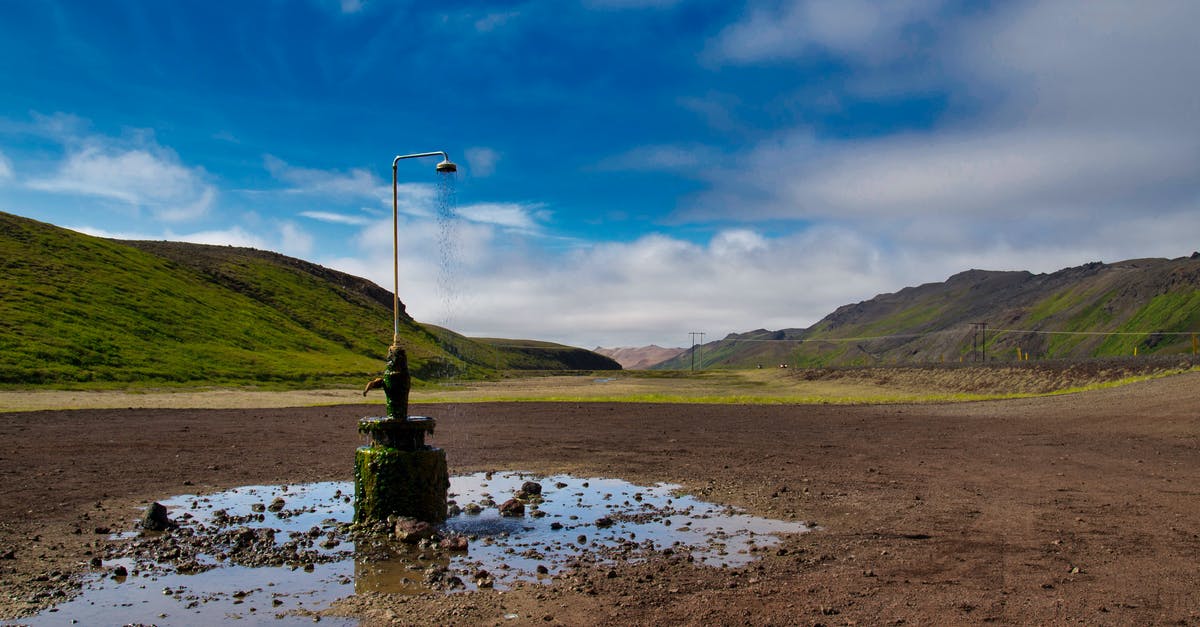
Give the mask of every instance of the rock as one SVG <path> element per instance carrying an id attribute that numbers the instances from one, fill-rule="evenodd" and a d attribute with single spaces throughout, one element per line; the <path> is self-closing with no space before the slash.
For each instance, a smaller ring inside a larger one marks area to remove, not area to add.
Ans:
<path id="1" fill-rule="evenodd" d="M 511 499 L 503 503 L 499 508 L 500 516 L 511 517 L 519 517 L 524 516 L 525 510 L 524 503 L 516 499 Z"/>
<path id="2" fill-rule="evenodd" d="M 476 503 L 472 502 L 467 504 L 464 509 L 467 514 L 474 515 L 478 515 L 483 511 L 483 507 Z"/>
<path id="3" fill-rule="evenodd" d="M 16 554 L 14 549 L 4 549 L 0 551 L 0 559 L 10 560 L 15 559 Z"/>
<path id="4" fill-rule="evenodd" d="M 528 500 L 534 497 L 540 497 L 542 491 L 542 487 L 539 483 L 531 481 L 525 481 L 515 495 L 519 499 Z"/>
<path id="5" fill-rule="evenodd" d="M 157 502 L 153 502 L 147 509 L 139 525 L 144 529 L 152 531 L 163 531 L 178 526 L 168 518 L 166 507 Z"/>
<path id="6" fill-rule="evenodd" d="M 272 502 L 266 509 L 272 512 L 278 512 L 282 510 L 285 506 L 285 500 L 281 497 L 276 497 Z"/>
<path id="7" fill-rule="evenodd" d="M 433 526 L 426 522 L 417 520 L 412 518 L 403 517 L 398 519 L 395 525 L 394 534 L 397 539 L 408 544 L 415 544 L 421 541 L 433 538 L 436 532 Z"/>
<path id="8" fill-rule="evenodd" d="M 481 569 L 472 574 L 472 578 L 478 588 L 484 589 L 485 588 L 494 588 L 494 580 L 491 574 L 487 570 Z"/>
<path id="9" fill-rule="evenodd" d="M 559 522 L 556 521 L 551 523 L 550 528 L 550 529 L 555 530 L 559 530 L 563 528 L 563 525 Z"/>
<path id="10" fill-rule="evenodd" d="M 439 545 L 441 549 L 449 551 L 455 551 L 460 552 L 468 550 L 468 541 L 467 537 L 460 535 L 454 535 L 442 539 Z"/>
<path id="11" fill-rule="evenodd" d="M 128 576 L 128 571 L 123 565 L 119 565 L 112 569 L 111 574 L 112 578 L 122 578 Z"/>
<path id="12" fill-rule="evenodd" d="M 612 518 L 607 516 L 603 516 L 595 521 L 595 526 L 599 528 L 605 528 L 612 527 L 615 523 Z"/>

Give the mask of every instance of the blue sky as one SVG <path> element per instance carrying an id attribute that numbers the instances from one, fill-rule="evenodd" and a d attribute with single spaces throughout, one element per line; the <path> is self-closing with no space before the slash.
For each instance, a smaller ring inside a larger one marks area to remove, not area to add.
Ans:
<path id="1" fill-rule="evenodd" d="M 0 209 L 97 235 L 241 245 L 279 251 L 391 285 L 391 159 L 398 154 L 444 150 L 459 164 L 456 220 L 438 222 L 433 159 L 400 162 L 400 295 L 414 316 L 470 335 L 545 339 L 581 346 L 686 345 L 693 330 L 713 339 L 730 332 L 807 326 L 838 306 L 973 268 L 1048 271 L 1097 260 L 1184 256 L 1200 247 L 1200 140 L 1200 2 L 1015 1 L 960 4 L 935 0 L 860 1 L 552 0 L 440 3 L 327 0 L 196 2 L 11 0 L 0 5 Z"/>

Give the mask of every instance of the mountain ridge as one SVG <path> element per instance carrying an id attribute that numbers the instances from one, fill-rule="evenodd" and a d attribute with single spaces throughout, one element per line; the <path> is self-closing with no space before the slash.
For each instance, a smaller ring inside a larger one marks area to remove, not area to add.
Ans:
<path id="1" fill-rule="evenodd" d="M 1157 353 L 1192 353 L 1192 333 L 1200 330 L 1200 252 L 1187 257 L 1131 259 L 1112 263 L 1091 262 L 1053 272 L 967 270 L 953 274 L 942 282 L 912 286 L 839 307 L 811 327 L 734 333 L 696 349 L 704 367 L 823 366 L 966 361 L 981 359 L 985 350 L 989 359 L 1024 359 L 1060 358 L 1075 359 Z M 689 369 L 692 348 L 677 357 L 657 365 L 655 369 Z"/>
<path id="2" fill-rule="evenodd" d="M 666 348 L 653 344 L 648 346 L 638 347 L 622 347 L 612 348 L 596 347 L 593 352 L 610 357 L 619 363 L 625 370 L 645 370 L 674 357 L 687 350 L 683 348 Z"/>
<path id="3" fill-rule="evenodd" d="M 0 331 L 0 384 L 208 382 L 301 385 L 320 381 L 353 380 L 378 372 L 393 334 L 392 294 L 367 280 L 273 252 L 244 248 L 172 242 L 126 241 L 94 237 L 0 211 Z M 417 322 L 401 311 L 400 340 L 408 353 L 413 377 L 424 380 L 455 376 L 481 377 L 502 369 L 619 369 L 618 363 L 580 348 L 546 344 L 514 350 Z"/>

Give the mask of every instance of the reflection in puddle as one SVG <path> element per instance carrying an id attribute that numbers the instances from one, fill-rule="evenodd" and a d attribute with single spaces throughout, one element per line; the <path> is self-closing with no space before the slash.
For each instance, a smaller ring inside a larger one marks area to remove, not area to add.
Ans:
<path id="1" fill-rule="evenodd" d="M 451 507 L 459 509 L 441 528 L 444 535 L 461 534 L 470 539 L 467 552 L 449 552 L 426 545 L 408 545 L 380 537 L 367 538 L 347 533 L 346 523 L 353 518 L 352 484 L 331 482 L 288 486 L 249 486 L 207 496 L 183 495 L 162 502 L 180 527 L 165 534 L 128 535 L 121 558 L 104 560 L 105 573 L 124 565 L 128 577 L 96 576 L 78 597 L 25 621 L 31 624 L 106 624 L 134 622 L 197 625 L 240 619 L 270 620 L 274 624 L 312 624 L 310 613 L 355 592 L 429 593 L 433 581 L 439 589 L 470 590 L 482 585 L 503 589 L 518 581 L 550 582 L 563 571 L 608 563 L 645 560 L 655 555 L 679 555 L 708 566 L 740 566 L 750 562 L 759 551 L 778 543 L 777 534 L 807 531 L 805 524 L 758 518 L 674 492 L 674 485 L 637 486 L 621 480 L 554 476 L 540 478 L 520 473 L 477 474 L 451 478 Z M 503 517 L 497 508 L 532 479 L 541 484 L 541 498 L 528 501 L 523 517 Z M 354 624 L 325 618 L 322 623 Z"/>

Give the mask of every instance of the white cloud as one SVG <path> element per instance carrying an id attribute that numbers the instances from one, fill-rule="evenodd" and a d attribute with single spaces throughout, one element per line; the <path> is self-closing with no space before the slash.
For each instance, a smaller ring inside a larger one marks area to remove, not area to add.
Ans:
<path id="1" fill-rule="evenodd" d="M 364 6 L 363 0 L 340 0 L 340 8 L 343 13 L 351 14 L 360 12 Z"/>
<path id="2" fill-rule="evenodd" d="M 169 229 L 157 232 L 101 229 L 89 226 L 67 226 L 66 228 L 97 237 L 125 240 L 171 241 L 213 245 L 243 247 L 274 251 L 297 257 L 309 256 L 313 251 L 315 241 L 312 235 L 295 224 L 287 221 L 277 221 L 253 231 L 241 226 L 219 229 L 179 232 Z"/>
<path id="3" fill-rule="evenodd" d="M 294 223 L 286 221 L 279 224 L 279 251 L 290 256 L 301 257 L 306 257 L 313 251 L 315 239 L 312 235 Z"/>
<path id="4" fill-rule="evenodd" d="M 477 32 L 484 33 L 491 32 L 503 26 L 512 20 L 520 16 L 520 11 L 502 12 L 490 13 L 478 18 L 474 22 L 474 27 Z"/>
<path id="5" fill-rule="evenodd" d="M 154 233 L 137 231 L 116 231 L 96 228 L 88 226 L 68 226 L 66 228 L 97 237 L 124 240 L 173 241 L 203 244 L 254 248 L 262 250 L 272 249 L 274 241 L 249 232 L 241 227 L 236 227 L 220 230 L 205 230 L 187 233 L 179 233 L 169 230 Z"/>
<path id="6" fill-rule="evenodd" d="M 504 203 L 475 203 L 457 208 L 456 213 L 469 221 L 489 224 L 531 233 L 541 232 L 541 228 L 534 217 L 544 205 L 538 204 Z"/>
<path id="7" fill-rule="evenodd" d="M 753 2 L 744 19 L 729 26 L 710 44 L 708 56 L 724 62 L 747 63 L 796 58 L 816 51 L 849 57 L 861 63 L 880 64 L 911 53 L 920 46 L 914 31 L 923 23 L 935 17 L 942 4 L 940 0 L 893 0 L 885 3 L 866 0 L 793 0 L 782 3 Z"/>
<path id="8" fill-rule="evenodd" d="M 13 178 L 12 162 L 0 151 L 0 182 Z"/>
<path id="9" fill-rule="evenodd" d="M 679 213 L 684 220 L 784 220 L 849 228 L 891 255 L 942 259 L 946 266 L 1028 268 L 1046 272 L 1085 260 L 1185 254 L 1193 246 L 1183 227 L 1197 223 L 1200 206 L 1200 117 L 1195 115 L 1200 85 L 1186 78 L 1195 74 L 1200 45 L 1189 27 L 1200 19 L 1200 4 L 1183 2 L 1130 5 L 1122 2 L 1027 2 L 1004 3 L 970 18 L 934 21 L 938 36 L 921 44 L 935 66 L 944 69 L 940 87 L 973 110 L 964 119 L 952 113 L 929 129 L 855 139 L 820 138 L 807 128 L 784 129 L 724 164 L 701 172 L 710 185 Z M 757 7 L 713 43 L 730 60 L 746 62 L 785 58 L 802 61 L 815 51 L 830 54 L 872 81 L 875 66 L 905 62 L 905 24 L 920 26 L 939 9 L 938 3 L 839 3 L 791 2 L 776 10 Z M 897 276 L 899 286 L 913 284 L 917 276 Z M 816 15 L 814 11 L 838 11 L 837 19 Z M 878 20 L 890 11 L 902 12 L 896 19 Z M 786 37 L 789 27 L 798 33 L 793 42 Z"/>
<path id="10" fill-rule="evenodd" d="M 348 172 L 342 172 L 299 167 L 291 165 L 272 155 L 264 155 L 264 166 L 276 179 L 293 185 L 288 191 L 296 193 L 307 193 L 363 197 L 381 198 L 391 192 L 385 188 L 384 182 L 372 173 L 364 169 L 352 169 Z"/>
<path id="11" fill-rule="evenodd" d="M 1161 0 L 1151 3 L 1130 3 L 1117 0 L 1095 0 L 1079 4 L 1048 1 L 1000 4 L 1005 9 L 988 15 L 960 30 L 944 56 L 945 63 L 984 97 L 998 97 L 1003 110 L 998 113 L 1012 124 L 1044 120 L 1101 128 L 1159 128 L 1163 125 L 1183 125 L 1194 133 L 1200 129 L 1200 116 L 1195 116 L 1200 98 L 1200 86 L 1195 79 L 1200 49 L 1194 26 L 1200 19 L 1200 3 L 1184 0 Z"/>
<path id="12" fill-rule="evenodd" d="M 680 4 L 681 0 L 584 0 L 584 5 L 590 8 L 608 10 L 637 9 L 646 9 L 653 8 L 660 9 L 669 8 L 674 6 Z"/>
<path id="13" fill-rule="evenodd" d="M 207 176 L 202 169 L 184 166 L 176 154 L 143 136 L 133 141 L 131 146 L 107 138 L 89 137 L 75 140 L 53 176 L 27 181 L 26 187 L 57 194 L 75 194 L 110 199 L 148 210 L 154 217 L 167 222 L 194 220 L 207 214 L 214 202 L 218 190 L 206 180 Z"/>
<path id="14" fill-rule="evenodd" d="M 698 171 L 711 169 L 722 162 L 723 157 L 712 148 L 698 144 L 676 145 L 664 144 L 640 146 L 624 153 L 603 159 L 596 166 L 603 170 L 632 170 L 636 171 L 655 170 L 679 173 L 689 175 Z"/>
<path id="15" fill-rule="evenodd" d="M 367 169 L 355 168 L 346 172 L 294 166 L 272 155 L 265 155 L 264 165 L 274 178 L 291 186 L 283 191 L 290 194 L 307 194 L 321 196 L 343 201 L 368 199 L 376 202 L 376 207 L 390 210 L 392 205 L 392 192 L 390 181 L 385 182 Z M 397 203 L 399 212 L 414 215 L 433 215 L 437 196 L 435 186 L 431 184 L 413 183 L 397 183 Z"/>
<path id="16" fill-rule="evenodd" d="M 464 153 L 472 176 L 481 177 L 488 177 L 495 173 L 495 166 L 499 159 L 499 155 L 495 150 L 485 147 L 473 147 L 465 150 Z"/>
<path id="17" fill-rule="evenodd" d="M 303 211 L 298 215 L 318 221 L 340 224 L 359 226 L 363 226 L 374 223 L 376 219 L 361 215 L 353 215 L 333 212 L 321 211 Z"/>
<path id="18" fill-rule="evenodd" d="M 983 221 L 1008 219 L 1047 210 L 1066 212 L 1077 218 L 1080 211 L 1117 211 L 1134 203 L 1170 194 L 1190 179 L 1198 164 L 1197 143 L 1194 138 L 1114 132 L 1093 132 L 1032 128 L 999 130 L 973 129 L 965 131 L 907 135 L 838 143 L 819 143 L 803 132 L 756 147 L 737 169 L 710 172 L 717 199 L 742 193 L 767 200 L 740 208 L 739 215 L 748 220 L 767 218 L 861 220 L 961 216 Z M 724 202 L 704 208 L 713 215 L 722 212 Z"/>

